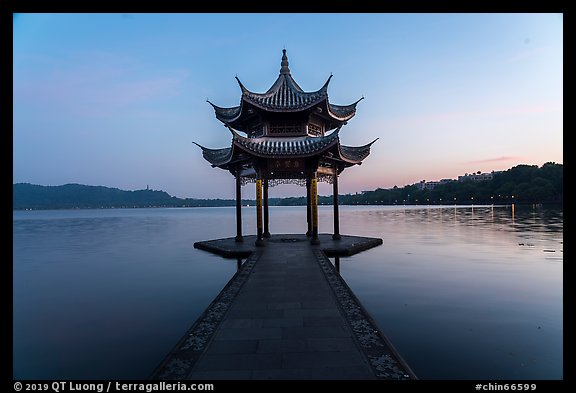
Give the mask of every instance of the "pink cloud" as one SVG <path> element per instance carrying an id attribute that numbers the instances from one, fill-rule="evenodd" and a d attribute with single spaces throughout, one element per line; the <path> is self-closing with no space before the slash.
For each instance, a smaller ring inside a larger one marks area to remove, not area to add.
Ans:
<path id="1" fill-rule="evenodd" d="M 500 156 L 502 157 L 490 158 L 486 159 L 469 161 L 464 163 L 465 164 L 478 164 L 487 163 L 498 162 L 513 161 L 521 159 L 521 157 L 513 156 Z"/>

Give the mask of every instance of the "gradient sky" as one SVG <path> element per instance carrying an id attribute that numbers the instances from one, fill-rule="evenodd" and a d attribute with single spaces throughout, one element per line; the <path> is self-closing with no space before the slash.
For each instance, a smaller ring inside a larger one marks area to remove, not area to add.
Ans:
<path id="1" fill-rule="evenodd" d="M 18 14 L 13 21 L 13 181 L 45 185 L 75 183 L 113 187 L 129 190 L 152 188 L 180 197 L 209 198 L 234 198 L 234 181 L 229 172 L 210 167 L 192 141 L 214 148 L 230 146 L 231 135 L 217 119 L 207 99 L 222 107 L 239 105 L 241 93 L 235 75 L 252 91 L 265 92 L 278 77 L 283 47 L 287 49 L 292 76 L 306 92 L 319 89 L 332 72 L 333 76 L 328 92 L 331 103 L 348 105 L 363 96 L 355 117 L 339 133 L 343 145 L 362 145 L 380 137 L 363 165 L 344 170 L 340 182 L 341 194 L 449 178 L 476 171 L 504 170 L 519 164 L 563 163 L 563 18 L 561 14 L 470 14 Z M 277 186 L 270 190 L 270 197 L 304 195 L 305 190 L 296 186 Z M 243 187 L 244 197 L 254 197 L 253 185 Z M 331 194 L 331 187 L 321 183 L 319 194 Z"/>

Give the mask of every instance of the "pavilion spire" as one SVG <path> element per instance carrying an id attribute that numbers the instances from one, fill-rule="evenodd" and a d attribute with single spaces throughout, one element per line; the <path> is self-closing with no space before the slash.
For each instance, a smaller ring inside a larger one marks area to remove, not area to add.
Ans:
<path id="1" fill-rule="evenodd" d="M 283 54 L 281 64 L 280 74 L 285 75 L 290 75 L 290 71 L 288 65 L 289 65 L 288 60 L 286 53 L 286 49 L 283 49 Z"/>

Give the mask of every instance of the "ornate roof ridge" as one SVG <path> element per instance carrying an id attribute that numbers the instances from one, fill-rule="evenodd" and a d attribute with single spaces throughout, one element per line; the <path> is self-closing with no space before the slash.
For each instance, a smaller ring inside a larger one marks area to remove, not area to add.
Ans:
<path id="1" fill-rule="evenodd" d="M 206 101 L 207 102 L 214 108 L 217 109 L 234 109 L 239 107 L 240 106 L 228 107 L 223 107 L 216 105 L 209 100 L 208 98 Z"/>
<path id="2" fill-rule="evenodd" d="M 240 86 L 243 93 L 247 95 L 256 97 L 267 98 L 276 94 L 282 87 L 293 90 L 298 93 L 305 95 L 315 95 L 322 94 L 326 95 L 328 86 L 332 76 L 331 74 L 328 79 L 320 89 L 313 91 L 308 92 L 303 90 L 297 83 L 290 74 L 280 74 L 276 80 L 270 88 L 266 92 L 262 93 L 255 92 L 251 91 L 244 86 L 238 77 L 236 78 Z"/>
<path id="3" fill-rule="evenodd" d="M 250 93 L 250 91 L 244 86 L 236 74 L 235 79 L 236 79 L 239 86 L 241 88 L 242 94 L 246 93 Z"/>
<path id="4" fill-rule="evenodd" d="M 302 110 L 319 103 L 323 100 L 328 98 L 327 91 L 332 74 L 321 88 L 315 91 L 307 92 L 303 90 L 293 78 L 288 67 L 288 61 L 285 48 L 283 54 L 281 65 L 280 73 L 276 80 L 266 92 L 262 93 L 252 92 L 244 86 L 238 77 L 236 78 L 242 91 L 242 99 L 258 106 L 264 109 L 278 110 Z"/>
<path id="5" fill-rule="evenodd" d="M 211 151 L 218 151 L 223 149 L 221 148 L 219 148 L 215 149 L 206 147 L 194 141 L 191 142 L 200 148 L 204 151 L 204 150 Z"/>
<path id="6" fill-rule="evenodd" d="M 214 167 L 228 163 L 232 157 L 234 149 L 234 144 L 230 147 L 215 149 L 208 148 L 201 145 L 193 141 L 193 143 L 202 149 L 202 153 L 204 158 Z"/>
<path id="7" fill-rule="evenodd" d="M 221 107 L 214 104 L 207 99 L 206 101 L 212 106 L 215 112 L 217 119 L 221 120 L 224 124 L 234 121 L 241 113 L 242 107 L 240 105 L 233 107 Z"/>
<path id="8" fill-rule="evenodd" d="M 360 164 L 370 153 L 371 145 L 375 143 L 379 138 L 375 138 L 372 142 L 362 146 L 353 146 L 341 145 L 340 143 L 338 147 L 341 158 L 351 163 L 356 164 Z"/>
<path id="9" fill-rule="evenodd" d="M 364 148 L 369 147 L 373 144 L 378 140 L 381 138 L 378 138 L 380 137 L 376 138 L 371 142 L 367 144 L 360 146 L 356 146 L 340 145 L 341 147 L 354 148 Z"/>
<path id="10" fill-rule="evenodd" d="M 340 105 L 328 103 L 328 109 L 333 116 L 341 120 L 345 121 L 350 119 L 354 116 L 356 111 L 356 107 L 359 102 L 365 98 L 361 97 L 360 99 L 353 103 L 348 105 Z"/>

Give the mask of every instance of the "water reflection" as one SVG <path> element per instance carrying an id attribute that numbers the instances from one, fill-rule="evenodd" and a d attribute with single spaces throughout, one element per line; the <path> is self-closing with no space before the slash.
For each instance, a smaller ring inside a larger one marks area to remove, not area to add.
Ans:
<path id="1" fill-rule="evenodd" d="M 236 268 L 231 262 L 193 248 L 194 241 L 220 237 L 226 230 L 226 223 L 233 227 L 234 219 L 225 209 L 111 209 L 107 210 L 14 212 L 13 231 L 13 329 L 13 363 L 15 379 L 145 379 L 232 276 Z"/>
<path id="2" fill-rule="evenodd" d="M 406 207 L 395 210 L 387 208 L 356 211 L 346 216 L 346 232 L 357 234 L 377 236 L 383 238 L 382 246 L 348 258 L 342 258 L 339 271 L 420 378 L 428 379 L 559 379 L 563 377 L 562 305 L 563 219 L 562 210 L 528 206 L 475 206 L 448 207 Z"/>

